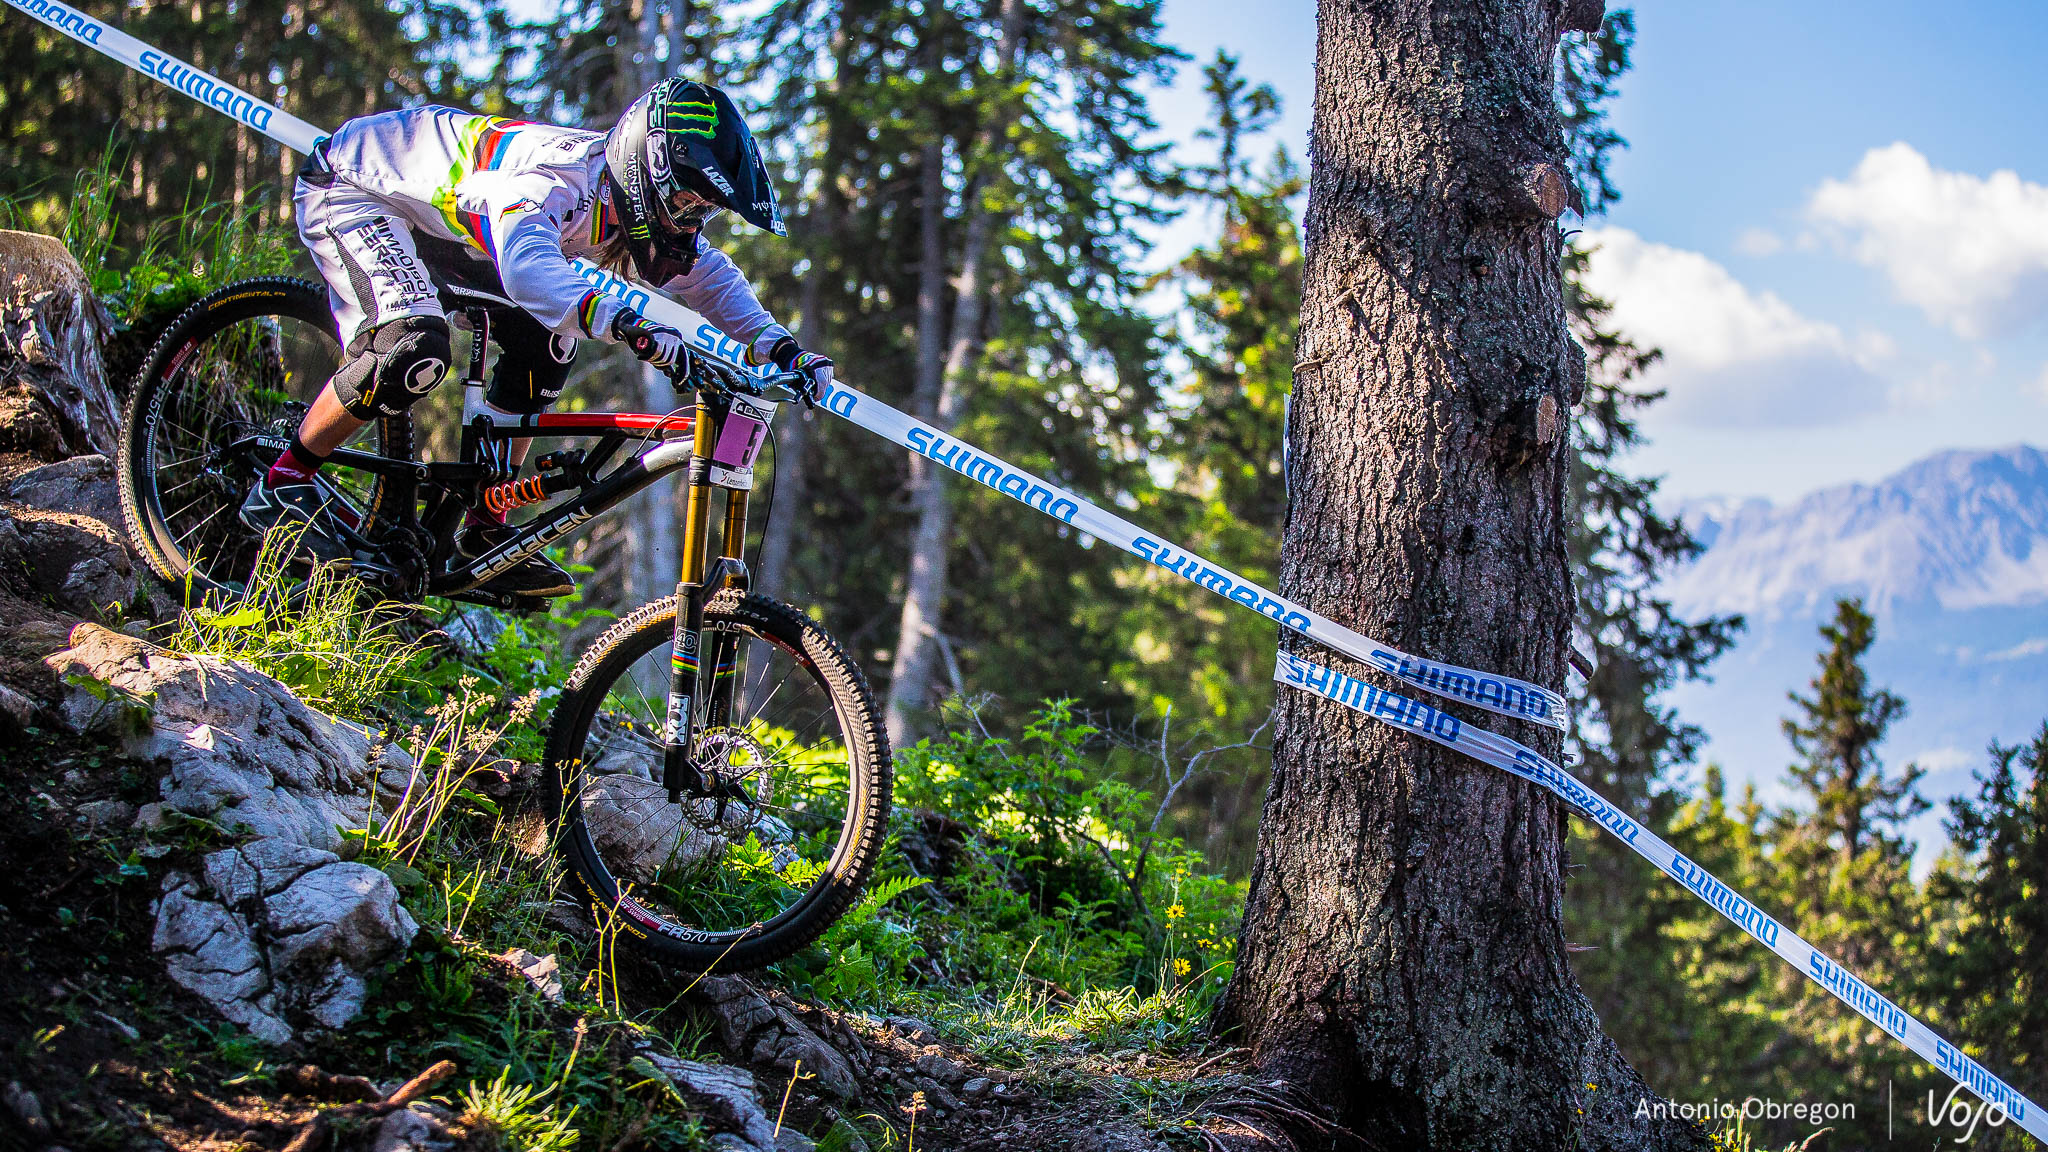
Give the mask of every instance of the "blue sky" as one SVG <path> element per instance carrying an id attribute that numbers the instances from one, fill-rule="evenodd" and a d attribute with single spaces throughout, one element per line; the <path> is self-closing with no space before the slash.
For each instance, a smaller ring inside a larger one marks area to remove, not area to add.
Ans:
<path id="1" fill-rule="evenodd" d="M 1833 483 L 1875 479 L 1940 448 L 2048 441 L 2048 138 L 2037 56 L 2048 35 L 2048 8 L 2009 0 L 1968 4 L 1645 0 L 1637 5 L 1636 64 L 1612 113 L 1631 145 L 1613 167 L 1624 198 L 1606 218 L 1585 223 L 1599 245 L 1594 285 L 1614 298 L 1625 329 L 1668 353 L 1650 379 L 1673 395 L 1644 419 L 1653 441 L 1634 465 L 1665 477 L 1670 496 L 1757 495 L 1784 500 Z M 1306 0 L 1269 0 L 1250 21 L 1242 5 L 1211 0 L 1167 0 L 1168 37 L 1195 56 L 1175 91 L 1156 105 L 1167 133 L 1188 140 L 1203 118 L 1198 65 L 1221 44 L 1242 57 L 1247 75 L 1272 84 L 1288 103 L 1277 137 L 1300 154 L 1306 139 L 1313 83 L 1314 5 Z"/>

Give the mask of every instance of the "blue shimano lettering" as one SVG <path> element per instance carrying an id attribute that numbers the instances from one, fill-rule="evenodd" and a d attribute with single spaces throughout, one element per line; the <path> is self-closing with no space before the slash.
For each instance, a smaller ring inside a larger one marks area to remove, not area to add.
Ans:
<path id="1" fill-rule="evenodd" d="M 922 427 L 912 427 L 905 435 L 905 441 L 911 449 L 943 466 L 1066 523 L 1071 523 L 1080 508 L 1076 501 L 1057 489 L 1048 487 L 1026 474 L 1012 470 L 998 461 L 978 454 L 964 444 Z M 827 407 L 831 409 L 836 390 L 833 397 L 828 397 Z"/>
<path id="2" fill-rule="evenodd" d="M 61 31 L 91 45 L 98 46 L 99 39 L 104 29 L 101 24 L 62 4 L 44 0 L 17 0 L 20 6 L 26 11 Z"/>
<path id="3" fill-rule="evenodd" d="M 850 418 L 857 405 L 857 398 L 851 391 L 835 385 L 820 402 L 826 409 L 843 418 Z"/>
<path id="4" fill-rule="evenodd" d="M 2027 1105 L 2026 1099 L 1972 1059 L 1942 1039 L 1936 1036 L 1937 1065 L 1941 1070 L 1988 1102 L 2002 1108 L 2014 1121 L 2024 1121 Z"/>
<path id="5" fill-rule="evenodd" d="M 1896 1038 L 1905 1040 L 1908 1018 L 1905 1013 L 1853 974 L 1815 950 L 1809 953 L 1808 970 L 1814 979 L 1846 1003 L 1877 1023 Z"/>
<path id="6" fill-rule="evenodd" d="M 644 313 L 651 299 L 646 291 L 632 287 L 629 283 L 591 264 L 586 263 L 577 265 L 577 270 L 584 280 L 600 290 L 617 298 L 636 311 Z"/>
<path id="7" fill-rule="evenodd" d="M 1251 583 L 1238 580 L 1227 573 L 1210 567 L 1191 554 L 1178 554 L 1169 546 L 1140 535 L 1133 540 L 1130 548 L 1143 559 L 1201 587 L 1247 607 L 1290 629 L 1306 633 L 1312 624 L 1310 616 Z"/>
<path id="8" fill-rule="evenodd" d="M 1667 870 L 1687 888 L 1738 926 L 1769 946 L 1775 946 L 1780 931 L 1777 923 L 1753 904 L 1681 854 L 1675 854 L 1672 866 Z"/>
<path id="9" fill-rule="evenodd" d="M 144 72 L 173 88 L 260 131 L 266 130 L 275 109 L 199 71 L 153 51 L 142 52 L 141 65 Z"/>

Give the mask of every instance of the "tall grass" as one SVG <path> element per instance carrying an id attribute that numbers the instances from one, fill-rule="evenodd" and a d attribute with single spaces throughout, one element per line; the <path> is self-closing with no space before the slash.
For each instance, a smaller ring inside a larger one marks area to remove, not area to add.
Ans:
<path id="1" fill-rule="evenodd" d="M 211 199 L 205 187 L 190 188 L 183 202 L 148 219 L 139 230 L 125 227 L 119 202 L 121 177 L 128 156 L 117 137 L 110 137 L 95 166 L 76 172 L 68 196 L 33 187 L 0 195 L 0 226 L 57 235 L 82 266 L 94 290 L 124 324 L 134 325 L 149 317 L 175 311 L 217 287 L 244 277 L 287 272 L 293 267 L 299 248 L 294 231 L 276 223 L 274 207 L 260 202 L 240 208 Z M 130 248 L 121 245 L 122 234 L 141 237 Z"/>
<path id="2" fill-rule="evenodd" d="M 216 656 L 240 661 L 284 683 L 300 698 L 332 715 L 369 722 L 398 686 L 425 663 L 427 646 L 404 635 L 400 611 L 377 600 L 362 581 L 333 566 L 319 565 L 304 577 L 292 558 L 297 533 L 278 528 L 267 535 L 242 599 L 222 609 L 193 606 L 181 612 L 166 646 L 183 654 Z"/>

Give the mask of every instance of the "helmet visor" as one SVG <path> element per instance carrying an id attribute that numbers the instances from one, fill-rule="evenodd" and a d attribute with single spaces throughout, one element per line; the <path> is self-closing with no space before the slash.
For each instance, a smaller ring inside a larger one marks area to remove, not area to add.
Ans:
<path id="1" fill-rule="evenodd" d="M 673 237 L 701 231 L 704 225 L 724 211 L 724 207 L 709 200 L 687 188 L 677 190 L 666 198 L 657 200 L 655 214 L 663 232 Z"/>

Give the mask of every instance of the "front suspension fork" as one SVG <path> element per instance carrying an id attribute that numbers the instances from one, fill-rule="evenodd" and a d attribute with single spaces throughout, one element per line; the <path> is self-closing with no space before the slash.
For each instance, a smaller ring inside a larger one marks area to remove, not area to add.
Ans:
<path id="1" fill-rule="evenodd" d="M 728 585 L 746 586 L 747 574 L 738 554 L 744 545 L 748 492 L 728 489 L 721 557 L 715 569 L 709 563 L 711 472 L 716 422 L 702 392 L 696 406 L 692 460 L 688 466 L 680 580 L 664 738 L 664 782 L 671 803 L 680 803 L 685 794 L 705 797 L 720 784 L 703 773 L 702 736 L 705 731 L 724 727 L 730 719 L 739 648 L 736 636 L 720 631 L 707 645 L 703 632 L 705 606 L 711 596 Z"/>

